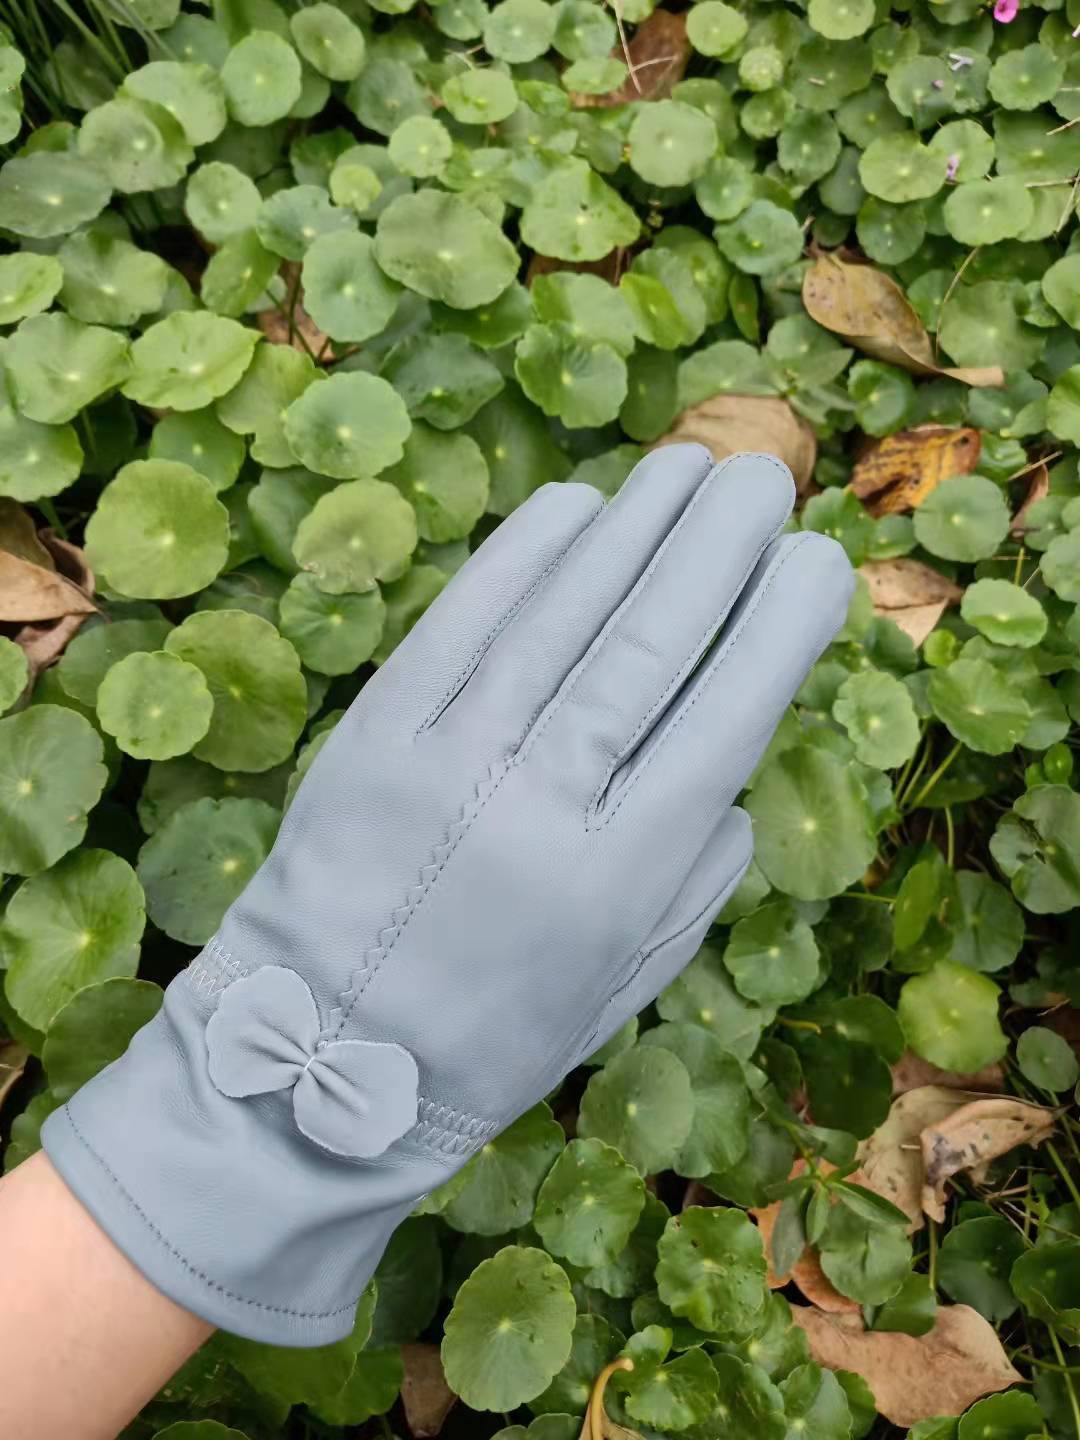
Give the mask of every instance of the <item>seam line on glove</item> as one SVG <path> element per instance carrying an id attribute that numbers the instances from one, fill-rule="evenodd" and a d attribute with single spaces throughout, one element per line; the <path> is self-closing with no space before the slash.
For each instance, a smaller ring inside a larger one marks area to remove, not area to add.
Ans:
<path id="1" fill-rule="evenodd" d="M 565 678 L 555 697 L 548 697 L 535 709 L 511 746 L 513 763 L 522 759 L 526 750 L 539 738 L 565 702 L 574 692 L 589 667 L 591 660 L 617 625 L 626 605 L 635 603 L 644 595 L 675 536 L 686 522 L 708 488 L 710 481 L 736 457 L 730 456 L 718 464 L 712 463 L 701 478 L 693 494 L 649 563 L 589 645 L 585 653 Z M 542 718 L 538 729 L 533 729 Z"/>
<path id="2" fill-rule="evenodd" d="M 709 912 L 718 913 L 740 882 L 749 867 L 752 857 L 752 853 L 746 859 L 735 874 L 717 895 L 680 929 L 659 942 L 644 953 L 638 952 L 638 962 L 629 976 L 609 997 L 603 1008 L 592 1033 L 579 1047 L 569 1069 L 575 1068 L 589 1052 L 589 1047 L 604 1028 L 605 1018 L 618 1000 L 634 982 L 652 958 L 661 950 L 670 944 L 682 939 L 698 925 Z"/>
<path id="3" fill-rule="evenodd" d="M 730 601 L 720 613 L 711 618 L 662 694 L 646 712 L 636 726 L 630 738 L 616 755 L 612 756 L 612 762 L 590 805 L 588 813 L 590 818 L 596 815 L 603 796 L 621 765 L 630 757 L 649 727 L 670 701 L 706 648 L 709 637 L 720 630 L 738 601 L 752 573 L 779 533 L 779 529 L 772 532 L 763 542 L 745 569 L 731 595 Z M 622 635 L 617 627 L 611 634 L 625 643 L 636 643 L 631 636 Z M 763 457 L 782 473 L 786 475 L 786 469 L 768 455 Z M 638 596 L 631 604 L 636 605 L 642 597 Z M 714 474 L 719 475 L 723 468 L 722 464 Z"/>
<path id="4" fill-rule="evenodd" d="M 341 996 L 341 1009 L 330 1040 L 338 1039 L 364 990 L 390 955 L 397 942 L 437 881 L 460 842 L 468 833 L 486 805 L 497 792 L 513 767 L 513 762 L 504 762 L 498 775 L 484 795 L 478 801 L 475 794 L 462 806 L 462 815 L 451 828 L 460 827 L 449 842 L 444 853 L 433 870 L 426 865 L 420 874 L 430 871 L 407 904 L 402 918 L 386 928 L 391 932 L 389 941 L 365 957 L 362 972 L 362 983 L 358 989 L 356 982 Z M 489 769 L 489 776 L 496 767 Z"/>
<path id="5" fill-rule="evenodd" d="M 785 566 L 795 553 L 810 539 L 810 535 L 798 536 L 776 565 L 724 643 L 722 648 L 709 667 L 696 691 L 657 736 L 655 745 L 627 779 L 617 799 L 610 809 L 596 818 L 586 816 L 586 829 L 597 829 L 609 823 L 659 751 L 684 722 L 698 701 L 709 688 L 730 657 L 741 634 L 757 612 Z"/>
<path id="6" fill-rule="evenodd" d="M 130 1194 L 103 1158 L 82 1133 L 70 1112 L 69 1107 L 65 1106 L 62 1113 L 76 1137 L 113 1184 L 150 1233 L 191 1276 L 226 1298 L 267 1312 L 285 1315 L 300 1319 L 326 1320 L 355 1309 L 356 1302 L 325 1312 L 309 1312 L 271 1304 L 240 1295 L 213 1280 L 189 1261 L 167 1238 L 150 1219 Z"/>
<path id="7" fill-rule="evenodd" d="M 447 688 L 415 732 L 418 736 L 433 724 L 450 704 L 469 679 L 497 638 L 508 626 L 555 570 L 559 568 L 590 531 L 606 508 L 602 500 L 591 518 L 567 546 L 554 557 L 526 591 L 494 624 L 473 652 L 464 666 Z"/>

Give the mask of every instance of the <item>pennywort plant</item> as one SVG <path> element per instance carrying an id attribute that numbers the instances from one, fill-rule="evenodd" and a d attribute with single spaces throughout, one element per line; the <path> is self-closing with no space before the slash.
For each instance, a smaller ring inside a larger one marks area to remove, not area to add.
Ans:
<path id="1" fill-rule="evenodd" d="M 1080 247 L 1080 4 L 1075 0 L 696 0 L 332 0 L 0 0 L 0 1133 L 9 1170 L 36 1149 L 43 1117 L 124 1048 L 267 854 L 296 785 L 345 708 L 480 540 L 543 482 L 575 477 L 612 495 L 646 447 L 671 438 L 782 454 L 800 485 L 795 526 L 835 535 L 862 576 L 844 630 L 808 678 L 747 790 L 757 859 L 695 960 L 646 1013 L 420 1206 L 396 1234 L 346 1342 L 290 1352 L 218 1335 L 146 1409 L 128 1439 L 217 1440 L 438 1434 L 511 1440 L 858 1440 L 1080 1439 L 1080 1148 L 1078 1140 L 1080 821 L 1073 723 L 1080 715 Z"/>

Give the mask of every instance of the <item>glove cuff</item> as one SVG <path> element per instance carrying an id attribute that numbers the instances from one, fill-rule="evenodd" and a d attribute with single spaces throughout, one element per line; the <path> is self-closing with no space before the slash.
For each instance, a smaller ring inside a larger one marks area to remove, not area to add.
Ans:
<path id="1" fill-rule="evenodd" d="M 377 1158 L 368 1160 L 336 1154 L 309 1139 L 297 1125 L 291 1087 L 237 1098 L 222 1093 L 210 1074 L 206 1031 L 223 989 L 249 970 L 239 964 L 210 984 L 207 977 L 222 963 L 205 952 L 169 986 L 161 1012 L 135 1036 L 126 1054 L 95 1077 L 47 1120 L 42 1133 L 44 1149 L 65 1182 L 121 1250 L 162 1293 L 221 1328 L 251 1339 L 287 1346 L 318 1346 L 343 1338 L 352 1330 L 356 1303 L 377 1265 L 390 1236 L 422 1196 L 445 1181 L 477 1145 L 469 1142 L 466 1153 L 446 1153 L 431 1130 L 427 1101 L 421 1101 L 416 1126 Z"/>

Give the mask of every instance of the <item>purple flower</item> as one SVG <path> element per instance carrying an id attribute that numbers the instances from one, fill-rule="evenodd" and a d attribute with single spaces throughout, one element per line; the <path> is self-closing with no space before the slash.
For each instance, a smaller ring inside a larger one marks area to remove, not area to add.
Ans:
<path id="1" fill-rule="evenodd" d="M 993 12 L 994 18 L 1001 23 L 1011 23 L 1016 17 L 1019 7 L 1019 0 L 996 0 Z"/>
<path id="2" fill-rule="evenodd" d="M 956 176 L 961 157 L 958 153 L 951 153 L 948 157 L 945 177 L 947 181 L 954 181 Z"/>

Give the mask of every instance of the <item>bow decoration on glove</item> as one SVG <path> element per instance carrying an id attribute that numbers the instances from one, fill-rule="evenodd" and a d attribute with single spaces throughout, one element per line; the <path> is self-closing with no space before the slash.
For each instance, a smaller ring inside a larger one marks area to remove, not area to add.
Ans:
<path id="1" fill-rule="evenodd" d="M 209 1073 L 214 1086 L 227 1097 L 242 1098 L 292 1087 L 294 1119 L 302 1134 L 326 1150 L 351 1158 L 378 1157 L 417 1122 L 418 1072 L 413 1056 L 395 1043 L 348 1040 L 319 1044 L 320 1024 L 316 1003 L 309 987 L 297 973 L 282 966 L 266 966 L 228 986 L 206 1029 Z"/>

